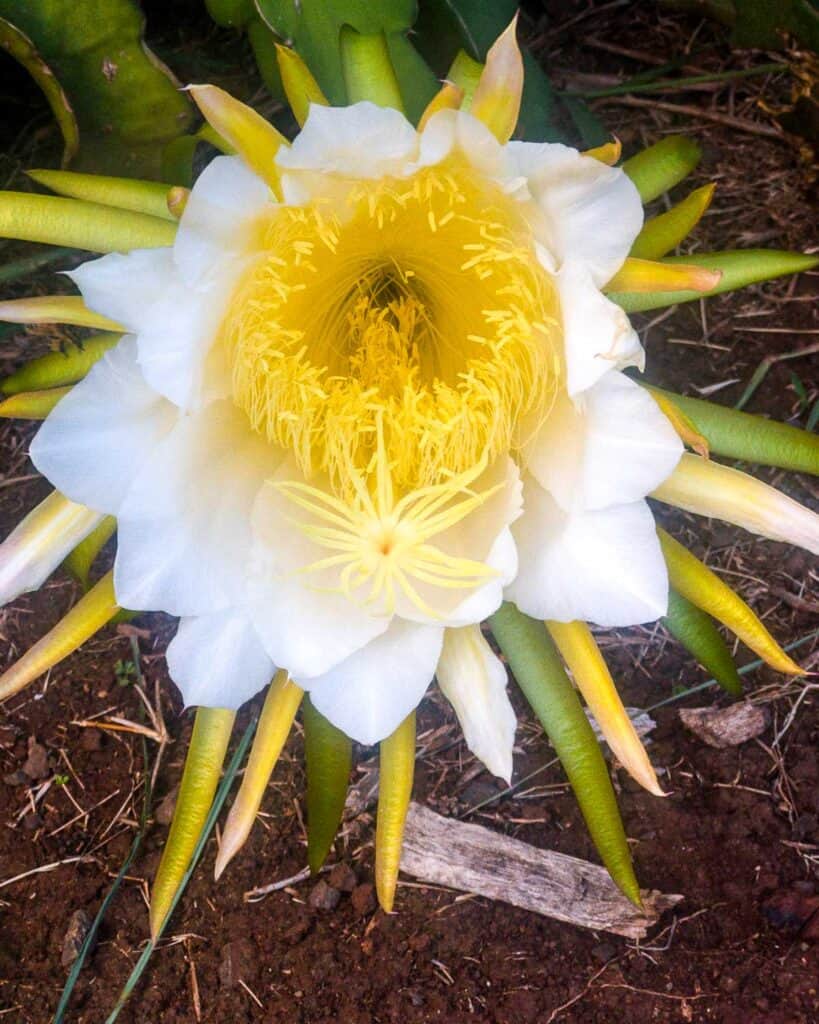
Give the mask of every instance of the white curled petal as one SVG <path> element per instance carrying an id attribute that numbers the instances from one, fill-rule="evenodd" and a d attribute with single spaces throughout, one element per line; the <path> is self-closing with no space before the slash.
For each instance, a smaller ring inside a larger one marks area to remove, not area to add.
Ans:
<path id="1" fill-rule="evenodd" d="M 346 107 L 336 108 L 312 104 L 304 125 L 290 147 L 282 147 L 276 157 L 276 163 L 285 173 L 284 178 L 298 176 L 298 172 L 311 172 L 357 178 L 377 178 L 405 173 L 407 164 L 415 158 L 418 144 L 416 130 L 398 110 L 377 106 L 367 100 Z"/>
<path id="2" fill-rule="evenodd" d="M 564 265 L 556 275 L 563 325 L 567 392 L 573 397 L 589 388 L 611 370 L 634 366 L 642 371 L 646 356 L 637 335 L 624 311 L 604 296 L 595 285 L 587 269 L 580 263 L 572 262 Z"/>
<path id="3" fill-rule="evenodd" d="M 295 681 L 309 691 L 311 700 L 317 710 L 351 738 L 363 744 L 374 744 L 392 733 L 421 700 L 434 675 L 442 647 L 444 628 L 407 622 L 395 619 L 388 630 L 322 676 L 310 679 L 300 679 L 294 674 Z"/>
<path id="4" fill-rule="evenodd" d="M 172 288 L 176 276 L 174 267 L 172 247 L 165 248 L 136 249 L 124 254 L 112 253 L 86 262 L 66 273 L 80 289 L 85 303 L 89 308 L 118 322 L 129 331 L 136 332 L 144 324 L 147 312 Z"/>
<path id="5" fill-rule="evenodd" d="M 683 449 L 680 439 L 649 393 L 620 372 L 612 372 L 573 401 L 565 396 L 559 396 L 537 436 L 527 449 L 527 469 L 566 511 L 590 510 L 640 500 L 669 476 L 681 457 Z"/>
<path id="6" fill-rule="evenodd" d="M 201 288 L 214 287 L 223 275 L 226 262 L 242 254 L 247 246 L 257 220 L 274 202 L 268 186 L 237 157 L 221 156 L 214 159 L 199 176 L 187 201 L 173 247 L 173 258 L 181 278 L 189 285 Z"/>
<path id="7" fill-rule="evenodd" d="M 31 446 L 31 458 L 37 469 L 70 498 L 101 512 L 117 515 L 134 478 L 176 421 L 176 409 L 148 386 L 137 364 L 135 338 L 126 336 L 117 346 L 107 352 L 58 404 L 43 423 Z"/>
<path id="8" fill-rule="evenodd" d="M 98 513 L 68 500 L 56 490 L 30 512 L 0 545 L 0 607 L 21 594 L 37 589 L 60 564 L 65 558 L 99 523 L 103 517 Z"/>
<path id="9" fill-rule="evenodd" d="M 443 647 L 437 670 L 437 677 L 440 688 L 452 705 L 458 717 L 469 749 L 482 761 L 489 771 L 510 783 L 513 764 L 513 748 L 516 725 L 516 718 L 507 694 L 507 671 L 482 635 L 478 624 L 445 631 Z"/>
<path id="10" fill-rule="evenodd" d="M 171 677 L 182 693 L 185 705 L 237 709 L 270 682 L 276 668 L 266 653 L 248 619 L 240 612 L 228 611 L 211 615 L 182 618 L 175 636 L 167 648 L 166 659 Z"/>
<path id="11" fill-rule="evenodd" d="M 637 189 L 622 169 L 610 167 L 569 147 L 554 143 L 538 144 L 512 141 L 507 148 L 519 174 L 527 179 L 528 190 L 539 208 L 535 226 L 539 241 L 549 249 L 559 264 L 570 261 L 580 262 L 588 269 L 595 284 L 600 288 L 612 277 L 624 262 L 643 223 L 643 209 Z"/>
<path id="12" fill-rule="evenodd" d="M 305 569 L 326 557 L 327 551 L 306 536 L 292 520 L 293 508 L 272 483 L 266 483 L 257 495 L 252 514 L 253 546 L 248 584 L 249 613 L 266 649 L 277 665 L 288 670 L 294 678 L 310 678 L 323 674 L 386 630 L 391 622 L 388 616 L 372 614 L 345 594 L 338 592 L 338 576 L 327 573 L 305 573 Z M 291 477 L 292 464 L 286 464 L 276 476 Z"/>
<path id="13" fill-rule="evenodd" d="M 524 485 L 525 514 L 512 526 L 520 556 L 519 573 L 506 592 L 506 597 L 532 617 L 560 621 L 586 621 L 607 627 L 626 626 L 653 621 L 665 614 L 667 608 L 668 578 L 652 514 L 646 502 L 636 502 L 600 510 L 571 514 L 564 512 L 532 477 L 526 477 Z"/>
<path id="14" fill-rule="evenodd" d="M 454 153 L 464 157 L 470 165 L 490 178 L 506 182 L 511 175 L 510 164 L 504 148 L 485 124 L 467 112 L 458 110 L 446 109 L 438 112 L 431 117 L 420 135 L 420 149 L 418 165 L 422 167 L 437 165 Z"/>
<path id="15" fill-rule="evenodd" d="M 133 482 L 120 511 L 114 581 L 118 600 L 124 607 L 163 611 L 178 615 L 198 615 L 217 611 L 240 600 L 244 593 L 251 539 L 250 518 L 253 501 L 264 479 L 276 465 L 276 457 L 267 444 L 248 429 L 245 419 L 226 401 L 211 404 L 205 412 L 182 417 Z"/>

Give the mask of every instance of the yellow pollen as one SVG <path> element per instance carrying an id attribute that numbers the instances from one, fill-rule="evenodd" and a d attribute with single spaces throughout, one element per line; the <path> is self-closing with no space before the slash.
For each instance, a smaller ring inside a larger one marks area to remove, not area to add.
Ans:
<path id="1" fill-rule="evenodd" d="M 531 234 L 515 202 L 465 166 L 451 163 L 421 170 L 410 177 L 348 182 L 342 195 L 298 207 L 274 206 L 256 233 L 258 254 L 235 292 L 220 332 L 233 373 L 233 397 L 257 432 L 293 454 L 307 480 L 315 473 L 326 474 L 335 493 L 348 498 L 357 491 L 354 477 L 373 474 L 378 446 L 376 424 L 381 424 L 384 457 L 396 487 L 404 491 L 435 485 L 517 447 L 521 420 L 547 415 L 561 374 L 558 306 L 553 282 L 537 261 Z"/>

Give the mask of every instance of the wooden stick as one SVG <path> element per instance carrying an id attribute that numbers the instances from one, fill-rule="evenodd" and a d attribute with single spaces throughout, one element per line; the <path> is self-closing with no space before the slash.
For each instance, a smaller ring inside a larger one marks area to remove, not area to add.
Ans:
<path id="1" fill-rule="evenodd" d="M 445 818 L 414 802 L 410 806 L 406 822 L 401 868 L 418 879 L 497 900 L 581 927 L 609 932 L 635 939 L 642 938 L 663 912 L 679 903 L 685 897 L 644 890 L 641 894 L 644 906 L 643 914 L 621 894 L 604 868 L 564 854 L 537 848 L 479 826 Z"/>

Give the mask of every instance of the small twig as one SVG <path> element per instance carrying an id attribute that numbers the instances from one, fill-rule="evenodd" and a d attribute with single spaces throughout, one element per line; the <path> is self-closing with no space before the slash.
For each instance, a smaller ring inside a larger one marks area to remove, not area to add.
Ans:
<path id="1" fill-rule="evenodd" d="M 594 107 L 611 104 L 665 111 L 674 114 L 702 119 L 727 126 L 739 131 L 785 142 L 785 135 L 781 130 L 731 115 L 716 112 L 689 105 L 677 104 L 651 99 L 644 99 L 630 95 L 595 101 Z"/>

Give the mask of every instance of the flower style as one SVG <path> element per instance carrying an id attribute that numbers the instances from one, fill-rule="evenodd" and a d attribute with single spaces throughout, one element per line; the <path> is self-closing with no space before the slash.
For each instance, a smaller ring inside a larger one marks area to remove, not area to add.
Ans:
<path id="1" fill-rule="evenodd" d="M 709 291 L 719 283 L 720 270 L 633 258 L 636 241 L 645 239 L 641 194 L 623 169 L 563 145 L 511 142 L 523 77 L 513 28 L 494 47 L 469 110 L 450 85 L 415 128 L 400 111 L 364 100 L 338 109 L 314 102 L 292 145 L 252 112 L 212 86 L 191 87 L 204 115 L 237 153 L 214 158 L 187 195 L 173 189 L 179 223 L 141 212 L 130 215 L 135 242 L 97 245 L 114 250 L 68 273 L 82 295 L 79 321 L 122 334 L 49 412 L 30 449 L 34 465 L 58 489 L 0 546 L 0 598 L 36 588 L 82 539 L 116 518 L 117 546 L 112 575 L 80 601 L 63 644 L 30 652 L 0 680 L 0 695 L 17 690 L 120 608 L 164 611 L 181 619 L 166 661 L 187 705 L 234 710 L 271 682 L 269 725 L 260 735 L 222 847 L 218 872 L 242 843 L 304 690 L 318 718 L 360 743 L 413 744 L 411 716 L 435 676 L 461 722 L 468 745 L 494 774 L 510 780 L 516 719 L 506 692 L 506 669 L 480 630 L 491 616 L 505 652 L 502 601 L 549 625 L 551 635 L 619 760 L 647 789 L 662 791 L 585 625 L 622 628 L 668 615 L 669 566 L 675 590 L 698 604 L 714 585 L 688 564 L 680 569 L 645 500 L 649 496 L 819 549 L 818 517 L 762 484 L 683 449 L 702 439 L 686 412 L 623 372 L 643 368 L 644 352 L 625 312 L 605 292 Z M 745 636 L 790 671 L 798 671 L 748 610 Z M 379 893 L 389 909 L 398 861 L 382 850 Z M 383 850 L 400 842 L 401 807 L 392 827 L 385 809 Z M 614 876 L 638 900 L 628 865 Z M 48 181 L 61 192 L 73 176 L 53 174 Z"/>

